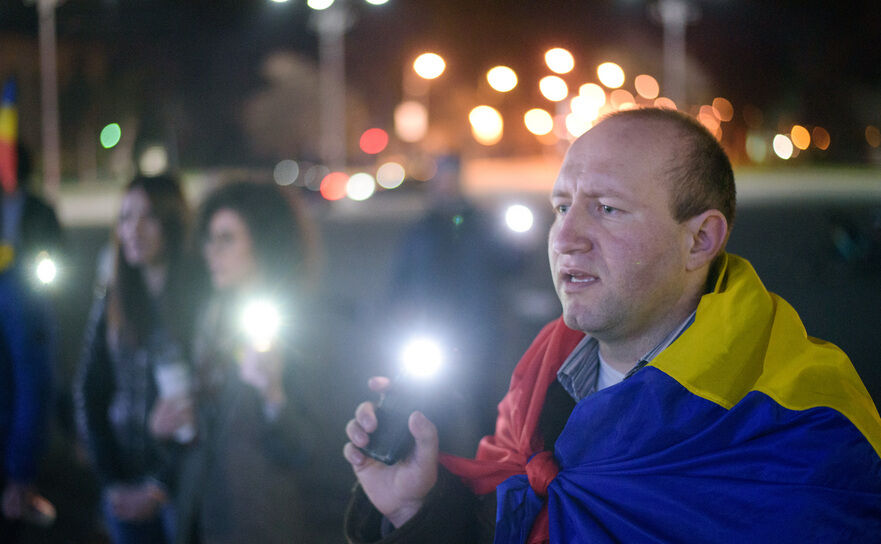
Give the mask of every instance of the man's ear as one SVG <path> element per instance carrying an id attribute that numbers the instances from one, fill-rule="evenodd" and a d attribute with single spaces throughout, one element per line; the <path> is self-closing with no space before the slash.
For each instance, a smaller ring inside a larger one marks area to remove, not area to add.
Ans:
<path id="1" fill-rule="evenodd" d="M 687 220 L 686 225 L 692 237 L 692 243 L 689 253 L 686 267 L 690 271 L 697 270 L 704 266 L 709 265 L 718 254 L 723 250 L 728 238 L 728 227 L 726 218 L 719 210 L 710 209 Z"/>

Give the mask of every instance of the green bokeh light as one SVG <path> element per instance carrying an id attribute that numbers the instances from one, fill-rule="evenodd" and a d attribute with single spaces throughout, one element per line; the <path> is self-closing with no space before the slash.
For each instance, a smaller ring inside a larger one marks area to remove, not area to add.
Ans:
<path id="1" fill-rule="evenodd" d="M 100 138 L 101 145 L 106 149 L 111 148 L 118 144 L 121 138 L 121 127 L 116 123 L 107 124 L 101 131 Z"/>

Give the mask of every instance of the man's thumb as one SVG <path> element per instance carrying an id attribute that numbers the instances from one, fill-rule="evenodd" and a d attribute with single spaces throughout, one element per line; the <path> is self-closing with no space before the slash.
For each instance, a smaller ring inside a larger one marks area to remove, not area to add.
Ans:
<path id="1" fill-rule="evenodd" d="M 410 415 L 408 423 L 410 431 L 414 437 L 415 441 L 415 449 L 414 453 L 418 463 L 426 462 L 435 463 L 438 453 L 438 436 L 436 426 L 420 412 L 416 411 Z"/>

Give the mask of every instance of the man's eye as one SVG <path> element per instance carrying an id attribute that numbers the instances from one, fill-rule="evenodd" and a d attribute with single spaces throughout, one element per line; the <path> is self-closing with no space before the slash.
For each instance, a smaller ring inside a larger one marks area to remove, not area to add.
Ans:
<path id="1" fill-rule="evenodd" d="M 600 204 L 599 208 L 602 213 L 606 215 L 610 215 L 618 211 L 618 209 L 608 205 Z"/>
<path id="2" fill-rule="evenodd" d="M 554 207 L 554 209 L 555 213 L 559 215 L 564 215 L 568 212 L 569 206 L 570 205 L 561 204 Z"/>

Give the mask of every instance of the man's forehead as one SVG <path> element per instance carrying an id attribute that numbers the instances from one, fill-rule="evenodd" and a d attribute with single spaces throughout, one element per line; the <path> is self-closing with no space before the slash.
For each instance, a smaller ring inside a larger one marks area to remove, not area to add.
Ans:
<path id="1" fill-rule="evenodd" d="M 627 187 L 621 187 L 621 183 L 626 179 L 640 178 L 657 179 L 667 176 L 672 162 L 678 157 L 676 130 L 670 124 L 653 120 L 612 118 L 601 123 L 583 135 L 572 144 L 561 167 L 555 186 L 555 191 L 561 190 L 560 186 L 570 182 L 590 181 L 590 185 L 602 188 L 604 193 L 617 192 L 616 187 L 623 189 L 623 193 L 627 193 Z"/>

